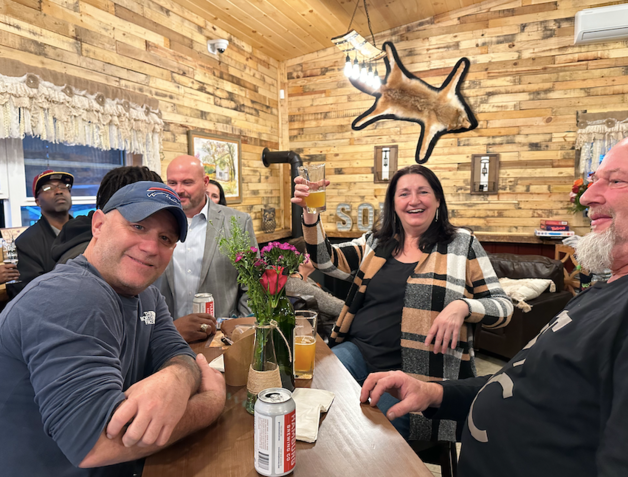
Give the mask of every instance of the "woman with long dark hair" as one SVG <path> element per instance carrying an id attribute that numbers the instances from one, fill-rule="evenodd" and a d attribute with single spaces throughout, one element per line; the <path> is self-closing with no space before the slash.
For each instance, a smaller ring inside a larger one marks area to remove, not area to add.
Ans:
<path id="1" fill-rule="evenodd" d="M 210 200 L 211 200 L 215 203 L 223 206 L 227 206 L 227 203 L 224 191 L 220 183 L 214 180 L 210 179 L 206 187 L 206 192 Z"/>
<path id="2" fill-rule="evenodd" d="M 340 245 L 332 245 L 326 237 L 318 214 L 303 213 L 303 233 L 313 264 L 323 272 L 353 283 L 330 339 L 334 352 L 361 385 L 370 372 L 401 370 L 425 381 L 465 378 L 475 376 L 473 356 L 473 325 L 479 323 L 488 328 L 498 328 L 507 324 L 513 311 L 512 303 L 501 287 L 483 248 L 469 231 L 455 227 L 450 223 L 442 186 L 434 173 L 424 166 L 414 165 L 400 170 L 393 176 L 387 189 L 381 226 L 357 239 Z M 406 439 L 456 441 L 456 423 L 452 421 L 431 421 L 416 413 L 397 418 L 391 422 Z M 309 190 L 304 179 L 297 177 L 293 202 L 302 206 Z M 398 401 L 390 395 L 384 394 L 377 405 L 384 413 Z"/>

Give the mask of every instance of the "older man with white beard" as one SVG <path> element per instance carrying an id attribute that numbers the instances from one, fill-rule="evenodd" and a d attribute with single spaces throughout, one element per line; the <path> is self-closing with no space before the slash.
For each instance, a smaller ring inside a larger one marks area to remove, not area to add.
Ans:
<path id="1" fill-rule="evenodd" d="M 592 232 L 580 240 L 576 246 L 576 254 L 582 267 L 594 273 L 602 273 L 606 269 L 610 269 L 612 273 L 610 282 L 628 273 L 628 224 L 625 220 L 628 216 L 628 166 L 624 163 L 628 162 L 628 138 L 613 147 L 593 177 L 593 183 L 581 198 L 581 203 L 589 207 L 589 217 L 591 221 Z"/>
<path id="2" fill-rule="evenodd" d="M 495 375 L 462 380 L 426 383 L 398 371 L 371 374 L 363 385 L 361 400 L 374 406 L 385 391 L 394 395 L 401 400 L 387 412 L 390 420 L 410 412 L 421 412 L 429 418 L 465 420 L 458 471 L 458 477 L 514 477 L 518 476 L 555 477 L 628 476 L 628 276 L 628 140 L 624 140 L 612 149 L 594 175 L 593 184 L 581 197 L 580 202 L 588 207 L 593 231 L 581 240 L 577 248 L 578 259 L 583 266 L 596 273 L 608 268 L 613 272 L 608 283 L 597 283 L 577 296 L 521 351 Z"/>

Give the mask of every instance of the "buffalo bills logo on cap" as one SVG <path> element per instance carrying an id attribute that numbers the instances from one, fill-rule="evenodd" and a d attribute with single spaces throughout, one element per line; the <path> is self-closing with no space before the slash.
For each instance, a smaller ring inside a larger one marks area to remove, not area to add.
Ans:
<path id="1" fill-rule="evenodd" d="M 180 200 L 177 194 L 172 191 L 172 190 L 164 188 L 152 187 L 147 190 L 147 197 L 153 198 L 159 195 L 163 195 L 174 203 L 180 206 Z"/>

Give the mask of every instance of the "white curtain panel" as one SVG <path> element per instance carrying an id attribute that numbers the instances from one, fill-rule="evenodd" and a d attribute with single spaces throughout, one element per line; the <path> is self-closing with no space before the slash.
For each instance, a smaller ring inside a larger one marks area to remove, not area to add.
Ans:
<path id="1" fill-rule="evenodd" d="M 47 141 L 72 145 L 86 145 L 104 150 L 117 149 L 143 155 L 143 163 L 152 170 L 161 173 L 160 156 L 163 126 L 158 110 L 152 110 L 147 106 L 140 106 L 125 100 L 110 99 L 99 93 L 92 95 L 69 86 L 58 86 L 43 80 L 38 75 L 28 74 L 21 77 L 8 77 L 0 74 L 0 138 L 22 138 L 26 135 L 36 136 Z"/>

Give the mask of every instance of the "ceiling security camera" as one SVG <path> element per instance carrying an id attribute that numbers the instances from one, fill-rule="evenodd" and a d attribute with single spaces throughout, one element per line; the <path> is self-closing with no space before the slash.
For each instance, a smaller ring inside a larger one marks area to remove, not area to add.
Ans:
<path id="1" fill-rule="evenodd" d="M 220 54 L 225 52 L 229 45 L 229 41 L 224 39 L 217 39 L 215 40 L 208 40 L 207 45 L 208 51 L 213 54 L 221 53 Z"/>

